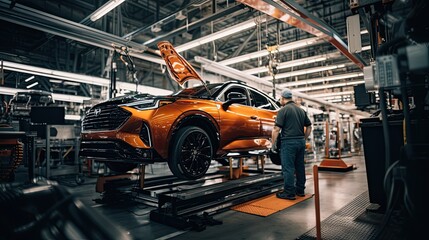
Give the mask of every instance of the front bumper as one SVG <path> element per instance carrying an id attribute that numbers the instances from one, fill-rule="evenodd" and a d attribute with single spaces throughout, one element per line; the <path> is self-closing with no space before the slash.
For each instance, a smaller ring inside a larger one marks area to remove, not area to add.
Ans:
<path id="1" fill-rule="evenodd" d="M 103 162 L 111 161 L 120 162 L 143 163 L 151 163 L 162 160 L 155 150 L 151 148 L 135 148 L 121 141 L 107 140 L 82 140 L 80 146 L 79 156 L 92 159 Z"/>

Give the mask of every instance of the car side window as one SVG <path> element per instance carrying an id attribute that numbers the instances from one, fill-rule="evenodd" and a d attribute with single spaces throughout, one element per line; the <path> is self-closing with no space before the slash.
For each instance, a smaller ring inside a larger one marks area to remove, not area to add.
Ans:
<path id="1" fill-rule="evenodd" d="M 251 100 L 252 106 L 257 108 L 264 109 L 274 110 L 276 109 L 270 101 L 264 96 L 256 91 L 250 90 L 251 94 Z"/>
<path id="2" fill-rule="evenodd" d="M 233 92 L 237 92 L 242 94 L 248 99 L 244 102 L 238 104 L 247 105 L 249 105 L 249 101 L 247 92 L 245 88 L 237 87 L 231 87 L 222 94 L 219 98 L 222 102 L 226 102 L 228 98 L 227 97 L 229 93 Z"/>

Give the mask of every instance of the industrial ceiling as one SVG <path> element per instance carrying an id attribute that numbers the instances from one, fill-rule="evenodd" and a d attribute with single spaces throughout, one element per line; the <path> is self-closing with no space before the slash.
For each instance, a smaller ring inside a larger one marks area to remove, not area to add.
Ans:
<path id="1" fill-rule="evenodd" d="M 104 0 L 64 0 L 60 1 L 48 0 L 0 0 L 0 58 L 3 62 L 4 68 L 2 75 L 3 89 L 18 88 L 26 89 L 33 83 L 32 89 L 40 89 L 59 94 L 79 96 L 86 98 L 101 99 L 106 98 L 114 48 L 126 47 L 136 66 L 139 89 L 165 89 L 174 92 L 180 87 L 170 80 L 160 58 L 156 53 L 158 41 L 169 40 L 183 56 L 210 81 L 225 80 L 232 76 L 228 72 L 239 70 L 246 76 L 255 77 L 268 89 L 275 76 L 275 85 L 280 88 L 287 86 L 292 89 L 332 103 L 341 102 L 353 106 L 353 86 L 363 83 L 362 67 L 339 51 L 335 44 L 302 28 L 270 16 L 242 2 L 260 2 L 272 5 L 290 3 L 303 9 L 316 21 L 332 28 L 338 39 L 347 44 L 346 18 L 352 14 L 348 0 L 269 1 L 197 0 L 156 1 L 148 0 L 127 0 L 98 20 L 92 21 L 91 17 L 95 11 L 108 1 Z M 370 39 L 361 23 L 363 51 L 355 55 L 364 64 L 369 64 L 371 58 Z M 126 66 L 114 57 L 112 62 L 117 62 L 118 71 L 117 76 L 119 82 L 128 82 L 130 87 L 135 83 Z M 276 74 L 270 74 L 269 62 L 275 58 Z M 23 71 L 24 66 L 37 67 L 35 71 Z M 62 73 L 73 73 L 80 74 L 69 78 Z M 90 78 L 81 77 L 81 81 L 73 80 L 84 74 Z M 31 75 L 36 75 L 34 79 L 26 81 Z M 36 74 L 41 68 L 45 74 Z M 213 67 L 220 65 L 220 70 Z"/>

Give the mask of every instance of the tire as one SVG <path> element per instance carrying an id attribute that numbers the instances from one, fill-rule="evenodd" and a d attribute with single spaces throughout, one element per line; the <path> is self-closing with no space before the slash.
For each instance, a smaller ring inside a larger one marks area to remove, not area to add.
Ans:
<path id="1" fill-rule="evenodd" d="M 170 169 L 176 177 L 184 179 L 197 179 L 202 177 L 207 171 L 209 169 L 212 158 L 213 150 L 213 146 L 209 135 L 201 128 L 192 126 L 188 126 L 179 130 L 175 135 L 170 148 L 170 157 L 168 163 Z"/>
<path id="2" fill-rule="evenodd" d="M 132 170 L 133 169 L 137 167 L 137 164 L 133 163 L 114 162 L 113 162 L 105 162 L 106 166 L 111 170 L 117 173 L 125 173 Z"/>

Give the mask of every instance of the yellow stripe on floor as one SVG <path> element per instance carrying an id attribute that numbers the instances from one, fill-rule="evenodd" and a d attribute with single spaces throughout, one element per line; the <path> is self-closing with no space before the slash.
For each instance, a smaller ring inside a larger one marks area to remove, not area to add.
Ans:
<path id="1" fill-rule="evenodd" d="M 303 197 L 296 196 L 296 200 L 292 200 L 282 199 L 276 197 L 276 193 L 254 200 L 241 204 L 232 207 L 232 209 L 238 211 L 265 217 L 282 210 L 294 205 L 307 199 L 311 198 L 314 194 L 307 194 Z"/>

